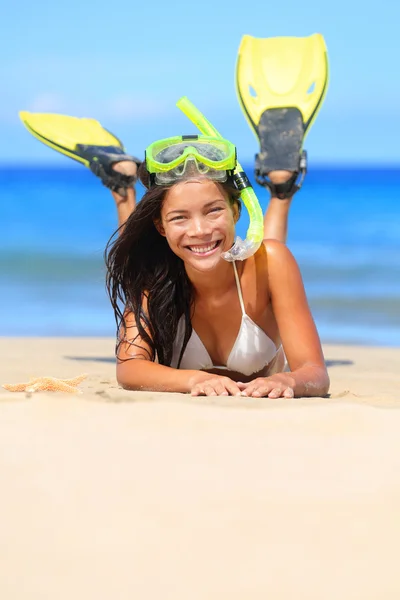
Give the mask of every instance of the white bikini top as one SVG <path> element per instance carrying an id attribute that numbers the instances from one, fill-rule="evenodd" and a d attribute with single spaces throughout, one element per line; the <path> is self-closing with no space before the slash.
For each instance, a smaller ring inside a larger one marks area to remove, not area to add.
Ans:
<path id="1" fill-rule="evenodd" d="M 255 324 L 246 313 L 239 279 L 235 262 L 233 262 L 234 271 L 242 313 L 241 325 L 235 342 L 227 360 L 226 366 L 219 366 L 213 365 L 211 358 L 199 336 L 194 329 L 186 347 L 180 365 L 180 369 L 194 369 L 198 370 L 225 369 L 249 376 L 264 369 L 277 355 L 281 348 L 277 349 L 274 343 L 259 326 Z M 173 355 L 171 366 L 177 368 L 179 358 L 183 343 L 185 327 L 183 314 L 178 324 L 177 334 L 173 346 Z"/>

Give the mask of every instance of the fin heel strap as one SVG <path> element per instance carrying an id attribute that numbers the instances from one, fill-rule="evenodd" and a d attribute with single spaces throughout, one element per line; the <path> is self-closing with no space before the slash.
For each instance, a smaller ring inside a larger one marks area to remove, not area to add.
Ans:
<path id="1" fill-rule="evenodd" d="M 95 175 L 99 177 L 104 185 L 113 191 L 117 191 L 122 195 L 126 195 L 126 189 L 132 186 L 136 181 L 138 177 L 125 175 L 116 171 L 112 168 L 114 164 L 124 161 L 132 161 L 139 167 L 141 163 L 139 159 L 131 155 L 126 154 L 123 149 L 116 146 L 103 147 L 78 144 L 77 148 L 84 157 L 88 160 L 90 169 Z"/>
<path id="2" fill-rule="evenodd" d="M 119 192 L 122 195 L 126 195 L 126 190 L 134 185 L 137 180 L 137 176 L 135 175 L 129 176 L 116 171 L 111 168 L 112 173 L 104 165 L 99 162 L 94 161 L 90 163 L 90 169 L 94 174 L 100 178 L 104 186 L 115 192 Z M 122 160 L 130 160 L 128 157 Z M 121 161 L 115 161 L 114 164 Z M 125 193 L 121 193 L 122 190 Z"/>
<path id="3" fill-rule="evenodd" d="M 299 170 L 293 173 L 289 180 L 280 184 L 274 184 L 263 174 L 256 168 L 255 173 L 255 180 L 262 186 L 268 188 L 272 196 L 281 199 L 290 199 L 301 188 L 307 172 L 307 154 L 305 150 L 303 150 L 299 162 Z"/>

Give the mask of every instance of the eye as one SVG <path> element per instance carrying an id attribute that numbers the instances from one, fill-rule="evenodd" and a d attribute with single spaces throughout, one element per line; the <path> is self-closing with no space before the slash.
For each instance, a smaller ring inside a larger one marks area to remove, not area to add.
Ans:
<path id="1" fill-rule="evenodd" d="M 219 212 L 223 210 L 223 208 L 219 207 L 215 207 L 211 209 L 210 212 Z"/>
<path id="2" fill-rule="evenodd" d="M 185 217 L 183 215 L 180 215 L 176 216 L 170 219 L 170 222 L 174 221 L 183 220 Z"/>

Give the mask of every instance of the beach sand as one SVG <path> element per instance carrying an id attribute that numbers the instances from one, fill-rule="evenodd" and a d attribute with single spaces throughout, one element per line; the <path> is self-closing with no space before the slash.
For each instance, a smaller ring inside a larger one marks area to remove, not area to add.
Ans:
<path id="1" fill-rule="evenodd" d="M 4 339 L 0 339 L 0 383 L 18 383 L 34 376 L 74 377 L 86 371 L 88 377 L 80 386 L 84 394 L 0 392 L 0 598 L 7 600 L 190 600 L 304 600 L 398 600 L 400 596 L 399 554 L 400 548 L 400 349 L 341 346 L 323 346 L 331 378 L 331 398 L 280 400 L 233 398 L 192 398 L 188 395 L 128 392 L 117 388 L 112 339 Z"/>

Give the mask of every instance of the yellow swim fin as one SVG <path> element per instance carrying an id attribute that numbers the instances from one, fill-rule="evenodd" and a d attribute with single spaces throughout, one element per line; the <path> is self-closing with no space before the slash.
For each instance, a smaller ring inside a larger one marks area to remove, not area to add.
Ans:
<path id="1" fill-rule="evenodd" d="M 281 198 L 290 197 L 299 189 L 306 173 L 307 163 L 306 153 L 302 149 L 304 139 L 320 108 L 327 90 L 328 80 L 328 60 L 326 46 L 322 34 L 315 34 L 308 37 L 255 38 L 246 34 L 242 39 L 238 54 L 236 73 L 236 86 L 240 104 L 244 113 L 260 144 L 260 152 L 256 155 L 255 172 L 257 182 L 269 188 Z M 268 179 L 268 173 L 273 170 L 286 170 L 293 171 L 295 175 L 286 183 L 275 187 Z M 296 183 L 299 172 L 302 178 Z"/>
<path id="2" fill-rule="evenodd" d="M 94 174 L 101 178 L 104 185 L 116 191 L 130 187 L 137 178 L 119 173 L 112 169 L 112 165 L 118 162 L 126 160 L 134 161 L 138 166 L 141 160 L 127 154 L 121 141 L 111 133 L 102 127 L 100 123 L 94 119 L 73 117 L 64 115 L 45 113 L 32 113 L 20 110 L 19 115 L 23 123 L 30 133 L 42 142 L 55 150 L 80 162 L 92 170 Z"/>

